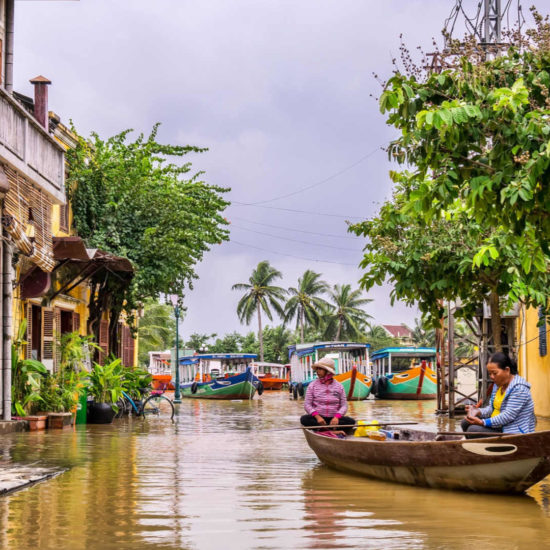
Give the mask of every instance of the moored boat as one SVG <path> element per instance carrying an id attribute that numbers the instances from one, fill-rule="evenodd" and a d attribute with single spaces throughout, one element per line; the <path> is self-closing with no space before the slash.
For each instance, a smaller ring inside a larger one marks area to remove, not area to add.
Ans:
<path id="1" fill-rule="evenodd" d="M 378 350 L 372 355 L 373 367 L 373 376 L 375 377 L 374 392 L 377 398 L 384 399 L 413 400 L 435 399 L 437 395 L 437 376 L 434 369 L 436 354 L 435 348 L 398 347 L 400 348 L 385 348 Z"/>
<path id="2" fill-rule="evenodd" d="M 305 436 L 309 445 L 323 463 L 338 470 L 359 474 L 370 478 L 433 488 L 454 489 L 481 492 L 508 493 L 521 493 L 550 474 L 550 430 L 526 434 L 512 434 L 474 439 L 465 439 L 460 436 L 437 436 L 433 433 L 416 430 L 401 430 L 395 426 L 400 439 L 389 439 L 385 441 L 377 441 L 367 438 L 349 436 L 344 439 L 333 438 L 305 429 Z"/>
<path id="3" fill-rule="evenodd" d="M 254 373 L 262 383 L 264 390 L 281 390 L 284 384 L 288 384 L 289 380 L 289 373 L 290 365 L 283 365 L 275 363 L 261 362 L 256 362 L 251 364 Z"/>
<path id="4" fill-rule="evenodd" d="M 373 384 L 369 366 L 369 344 L 346 342 L 318 342 L 306 344 L 299 344 L 289 347 L 289 353 L 291 369 L 289 388 L 295 399 L 299 396 L 303 396 L 309 384 L 316 377 L 311 366 L 322 357 L 328 357 L 334 360 L 336 373 L 335 377 L 344 387 L 348 400 L 363 400 L 369 396 Z"/>
<path id="5" fill-rule="evenodd" d="M 180 379 L 184 381 L 180 385 L 181 397 L 225 400 L 238 399 L 252 399 L 257 391 L 260 396 L 263 391 L 263 386 L 259 379 L 255 376 L 251 366 L 252 361 L 256 358 L 256 354 L 203 354 L 180 358 Z"/>

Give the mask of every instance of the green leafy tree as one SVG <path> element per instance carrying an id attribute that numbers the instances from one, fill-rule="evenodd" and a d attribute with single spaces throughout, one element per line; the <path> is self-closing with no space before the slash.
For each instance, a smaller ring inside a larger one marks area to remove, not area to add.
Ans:
<path id="1" fill-rule="evenodd" d="M 197 352 L 201 352 L 207 349 L 211 352 L 211 346 L 207 343 L 218 335 L 214 333 L 210 334 L 204 334 L 194 333 L 190 335 L 189 340 L 185 343 L 186 347 Z"/>
<path id="2" fill-rule="evenodd" d="M 300 332 L 300 342 L 304 343 L 304 329 L 306 325 L 310 325 L 314 327 L 318 327 L 321 319 L 321 311 L 328 306 L 327 302 L 319 296 L 327 293 L 329 289 L 328 284 L 324 281 L 320 280 L 321 274 L 313 272 L 312 270 L 307 270 L 298 280 L 298 288 L 292 287 L 288 289 L 291 296 L 287 301 L 285 307 L 285 315 L 284 320 L 286 324 L 296 316 L 296 325 Z"/>
<path id="3" fill-rule="evenodd" d="M 175 322 L 174 311 L 171 305 L 162 304 L 155 300 L 151 299 L 145 302 L 144 309 L 144 314 L 139 323 L 138 333 L 139 339 L 138 363 L 142 365 L 148 365 L 149 359 L 148 353 L 151 351 L 157 351 L 169 349 L 174 345 L 175 337 Z"/>
<path id="4" fill-rule="evenodd" d="M 397 339 L 389 336 L 386 330 L 381 325 L 369 324 L 362 341 L 371 345 L 371 351 L 375 351 L 384 348 L 398 345 Z"/>
<path id="5" fill-rule="evenodd" d="M 415 319 L 415 325 L 412 331 L 412 339 L 416 347 L 431 347 L 435 346 L 435 329 L 425 323 L 420 319 Z"/>
<path id="6" fill-rule="evenodd" d="M 213 353 L 238 353 L 241 351 L 241 347 L 243 338 L 240 334 L 236 332 L 232 332 L 225 335 L 221 338 L 217 338 L 213 344 L 209 346 L 209 350 Z"/>
<path id="7" fill-rule="evenodd" d="M 248 332 L 245 336 L 241 337 L 241 347 L 239 351 L 243 353 L 250 353 L 259 354 L 259 342 L 254 332 Z"/>
<path id="8" fill-rule="evenodd" d="M 158 123 L 147 138 L 140 134 L 133 142 L 129 140 L 129 130 L 105 140 L 93 133 L 89 141 L 79 137 L 76 146 L 67 152 L 68 173 L 67 178 L 67 189 L 74 216 L 74 226 L 89 248 L 98 248 L 130 260 L 136 274 L 102 269 L 90 277 L 91 289 L 89 309 L 88 333 L 98 336 L 100 319 L 106 311 L 109 316 L 110 352 L 115 353 L 118 340 L 118 322 L 123 309 L 130 315 L 139 303 L 148 298 L 156 298 L 162 293 L 183 296 L 185 290 L 196 277 L 195 266 L 211 246 L 227 239 L 226 221 L 221 215 L 228 203 L 221 197 L 226 190 L 200 181 L 201 173 L 191 174 L 191 162 L 178 163 L 170 162 L 173 158 L 180 159 L 191 153 L 200 153 L 205 150 L 196 147 L 164 145 L 157 142 Z"/>
<path id="9" fill-rule="evenodd" d="M 288 345 L 290 345 L 292 335 L 290 331 L 286 329 L 284 325 L 280 325 L 275 327 L 265 327 L 263 331 L 263 339 L 265 347 L 265 360 L 268 362 L 284 364 L 288 362 Z"/>
<path id="10" fill-rule="evenodd" d="M 473 51 L 455 59 L 452 68 L 420 78 L 416 74 L 408 75 L 397 73 L 388 82 L 380 99 L 381 112 L 388 114 L 387 122 L 401 133 L 389 148 L 390 157 L 404 167 L 392 174 L 393 180 L 398 183 L 405 200 L 399 213 L 421 219 L 435 231 L 440 229 L 441 221 L 472 220 L 472 227 L 478 226 L 480 239 L 468 238 L 466 255 L 455 255 L 455 265 L 469 259 L 469 267 L 464 265 L 442 283 L 450 288 L 461 280 L 472 281 L 475 277 L 465 276 L 468 268 L 473 269 L 479 282 L 469 295 L 463 288 L 458 291 L 467 310 L 479 302 L 480 292 L 479 284 L 484 285 L 490 302 L 495 346 L 500 347 L 500 296 L 506 299 L 506 305 L 521 300 L 529 305 L 546 307 L 550 251 L 547 238 L 550 227 L 550 202 L 547 198 L 550 158 L 548 114 L 550 91 L 550 24 L 535 13 L 537 27 L 531 31 L 521 47 L 511 48 L 506 54 L 488 60 Z M 411 276 L 397 275 L 394 282 L 410 284 Z M 491 275 L 491 281 L 482 281 L 480 270 Z M 415 227 L 421 229 L 421 223 L 414 221 Z"/>
<path id="11" fill-rule="evenodd" d="M 275 286 L 271 283 L 282 277 L 281 273 L 270 265 L 268 261 L 261 261 L 253 271 L 248 283 L 240 283 L 233 285 L 232 290 L 244 290 L 245 293 L 239 302 L 237 308 L 237 313 L 240 321 L 250 325 L 252 318 L 256 313 L 258 322 L 258 335 L 260 356 L 260 360 L 264 362 L 263 338 L 261 312 L 263 311 L 270 321 L 273 319 L 271 309 L 272 307 L 281 317 L 285 317 L 281 303 L 287 291 L 280 287 Z"/>
<path id="12" fill-rule="evenodd" d="M 360 339 L 363 335 L 366 324 L 371 317 L 362 308 L 372 301 L 371 299 L 363 298 L 361 289 L 353 290 L 350 284 L 336 285 L 328 291 L 329 296 L 331 300 L 331 311 L 326 314 L 326 336 L 336 341 L 343 339 Z"/>

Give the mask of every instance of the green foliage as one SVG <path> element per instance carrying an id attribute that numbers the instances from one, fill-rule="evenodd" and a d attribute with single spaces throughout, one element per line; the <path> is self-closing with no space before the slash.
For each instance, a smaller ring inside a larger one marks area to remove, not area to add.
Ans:
<path id="1" fill-rule="evenodd" d="M 140 365 L 148 365 L 149 358 L 148 353 L 152 351 L 165 350 L 170 348 L 174 345 L 175 337 L 175 320 L 173 307 L 166 304 L 162 304 L 155 300 L 151 299 L 145 301 L 143 317 L 139 320 L 138 337 L 139 346 L 138 361 Z"/>
<path id="2" fill-rule="evenodd" d="M 209 346 L 209 351 L 212 353 L 238 353 L 242 350 L 241 346 L 242 344 L 243 338 L 240 334 L 236 332 L 232 332 L 227 334 L 220 338 L 217 338 L 215 342 Z M 254 337 L 253 333 L 250 334 Z"/>
<path id="3" fill-rule="evenodd" d="M 304 328 L 307 326 L 319 327 L 321 320 L 320 312 L 328 307 L 328 303 L 319 296 L 327 293 L 329 289 L 328 285 L 325 281 L 319 280 L 322 275 L 311 270 L 307 270 L 298 280 L 298 288 L 290 287 L 288 292 L 291 296 L 287 301 L 285 307 L 285 315 L 284 319 L 285 323 L 296 317 L 296 327 L 300 329 L 300 342 L 304 343 Z"/>
<path id="4" fill-rule="evenodd" d="M 41 362 L 30 359 L 21 359 L 22 350 L 27 341 L 23 340 L 26 333 L 27 321 L 23 320 L 20 325 L 16 336 L 12 343 L 11 350 L 12 386 L 11 390 L 12 404 L 12 413 L 21 416 L 25 416 L 35 411 L 40 401 L 40 389 L 43 379 L 47 374 L 47 369 Z"/>
<path id="5" fill-rule="evenodd" d="M 152 375 L 147 371 L 133 367 L 125 367 L 119 363 L 118 368 L 121 374 L 122 380 L 121 385 L 124 391 L 134 400 L 139 400 L 145 391 L 146 391 L 150 388 L 152 380 Z"/>
<path id="6" fill-rule="evenodd" d="M 103 365 L 94 362 L 93 368 L 89 376 L 89 394 L 93 396 L 94 400 L 99 403 L 108 403 L 112 404 L 114 409 L 116 403 L 122 396 L 122 392 L 124 389 L 124 369 L 121 364 L 121 360 L 117 358 Z"/>
<path id="7" fill-rule="evenodd" d="M 393 297 L 411 303 L 418 299 L 420 308 L 434 324 L 442 313 L 438 300 L 460 298 L 464 316 L 468 317 L 487 295 L 504 296 L 509 304 L 521 299 L 529 305 L 546 305 L 550 254 L 547 238 L 550 227 L 550 203 L 547 192 L 550 175 L 550 156 L 548 115 L 550 107 L 550 27 L 540 19 L 538 30 L 531 35 L 532 43 L 524 50 L 510 49 L 508 53 L 490 61 L 478 62 L 463 56 L 455 68 L 431 74 L 422 82 L 415 77 L 396 73 L 388 82 L 380 99 L 380 110 L 401 134 L 389 147 L 390 158 L 405 167 L 391 174 L 397 188 L 392 201 L 384 206 L 377 218 L 353 227 L 354 232 L 370 239 L 362 266 L 367 270 L 361 283 L 366 289 L 389 278 L 394 286 Z"/>
<path id="8" fill-rule="evenodd" d="M 185 342 L 185 346 L 189 349 L 193 350 L 197 352 L 208 349 L 210 352 L 211 347 L 208 343 L 211 339 L 217 336 L 215 333 L 209 334 L 202 334 L 194 333 L 190 335 L 189 340 Z"/>
<path id="9" fill-rule="evenodd" d="M 368 319 L 372 318 L 362 308 L 373 300 L 362 297 L 362 291 L 359 289 L 353 290 L 350 284 L 336 285 L 328 291 L 329 296 L 332 301 L 331 309 L 325 313 L 326 322 L 325 329 L 325 337 L 335 341 L 350 340 L 359 340 L 363 335 Z"/>
<path id="10" fill-rule="evenodd" d="M 158 123 L 146 139 L 142 133 L 133 141 L 129 140 L 129 129 L 104 141 L 95 132 L 89 141 L 79 137 L 76 147 L 67 152 L 68 173 L 66 183 L 73 212 L 75 228 L 90 248 L 98 248 L 129 259 L 135 268 L 135 276 L 102 270 L 91 278 L 90 326 L 97 332 L 101 313 L 111 311 L 111 326 L 116 328 L 118 317 L 123 309 L 130 313 L 147 298 L 157 298 L 160 293 L 183 295 L 185 289 L 196 278 L 195 267 L 212 245 L 220 243 L 228 238 L 225 221 L 221 214 L 228 204 L 221 195 L 228 190 L 200 181 L 201 173 L 191 174 L 191 162 L 177 163 L 167 161 L 172 158 L 180 159 L 191 153 L 200 153 L 205 150 L 196 147 L 163 145 L 157 142 Z"/>
<path id="11" fill-rule="evenodd" d="M 426 323 L 421 319 L 415 319 L 415 325 L 412 331 L 412 338 L 413 342 L 416 347 L 434 347 L 436 342 L 435 329 L 427 323 Z"/>
<path id="12" fill-rule="evenodd" d="M 384 348 L 389 347 L 397 346 L 399 343 L 397 339 L 389 336 L 385 329 L 380 325 L 369 324 L 362 340 L 360 340 L 371 345 L 371 352 Z"/>
<path id="13" fill-rule="evenodd" d="M 270 321 L 272 318 L 271 307 L 276 311 L 279 316 L 283 317 L 284 313 L 280 302 L 283 300 L 287 292 L 285 289 L 272 285 L 274 281 L 282 277 L 281 272 L 271 266 L 268 261 L 261 261 L 253 271 L 248 283 L 240 283 L 233 285 L 232 290 L 244 290 L 245 293 L 238 303 L 237 312 L 240 321 L 250 325 L 252 317 L 257 313 L 258 325 L 258 336 L 260 347 L 260 360 L 264 362 L 264 356 L 262 332 L 261 319 L 261 311 L 263 311 Z"/>

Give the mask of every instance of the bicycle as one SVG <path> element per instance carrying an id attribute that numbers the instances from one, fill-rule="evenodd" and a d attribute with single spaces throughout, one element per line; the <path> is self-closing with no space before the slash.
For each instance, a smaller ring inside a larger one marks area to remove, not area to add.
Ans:
<path id="1" fill-rule="evenodd" d="M 141 400 L 136 403 L 132 397 L 123 391 L 123 399 L 117 404 L 122 415 L 130 411 L 137 416 L 143 416 L 144 419 L 147 415 L 155 414 L 154 415 L 172 420 L 175 414 L 175 409 L 172 401 L 163 394 L 164 390 L 151 390 L 147 398 L 145 396 L 148 390 L 145 390 Z"/>

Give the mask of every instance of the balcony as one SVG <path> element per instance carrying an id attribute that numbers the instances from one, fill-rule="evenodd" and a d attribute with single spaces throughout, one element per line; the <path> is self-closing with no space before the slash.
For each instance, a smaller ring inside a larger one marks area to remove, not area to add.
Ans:
<path id="1" fill-rule="evenodd" d="M 0 161 L 5 162 L 35 184 L 50 196 L 53 203 L 60 204 L 65 203 L 64 178 L 64 150 L 28 112 L 4 90 L 0 87 Z"/>

